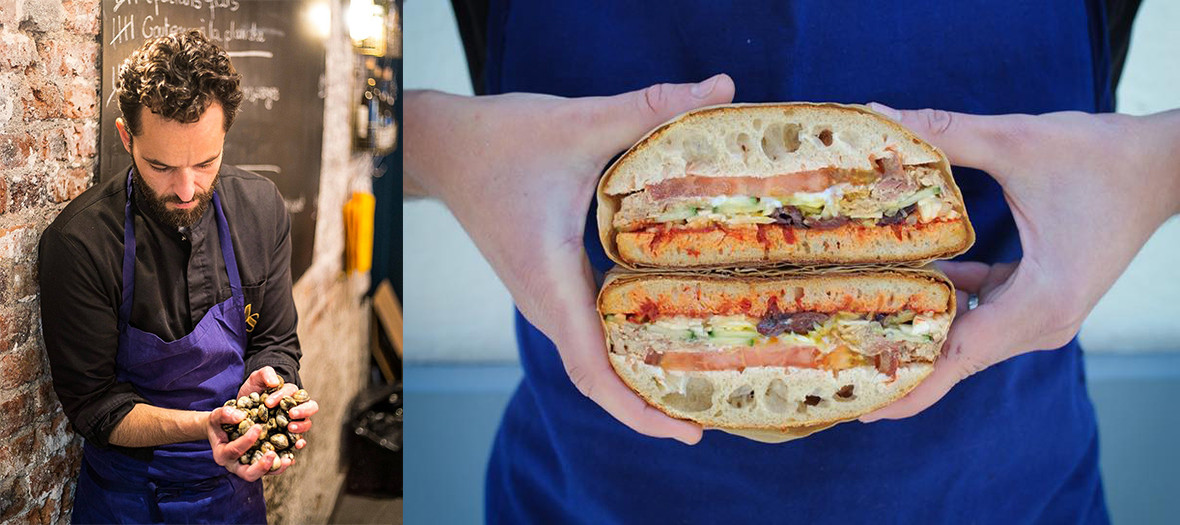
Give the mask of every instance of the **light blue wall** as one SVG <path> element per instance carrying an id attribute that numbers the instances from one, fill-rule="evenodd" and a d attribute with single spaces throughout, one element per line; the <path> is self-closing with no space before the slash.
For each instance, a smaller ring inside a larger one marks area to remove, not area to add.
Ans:
<path id="1" fill-rule="evenodd" d="M 519 367 L 466 365 L 441 367 L 413 366 L 405 370 L 406 425 L 404 523 L 458 524 L 481 523 L 482 517 L 484 473 L 492 441 L 502 412 L 521 375 Z M 1175 524 L 1180 513 L 1180 412 L 1174 408 L 1180 397 L 1180 353 L 1121 356 L 1088 355 L 1086 364 L 1091 395 L 1099 416 L 1101 461 L 1108 504 L 1114 524 Z"/>

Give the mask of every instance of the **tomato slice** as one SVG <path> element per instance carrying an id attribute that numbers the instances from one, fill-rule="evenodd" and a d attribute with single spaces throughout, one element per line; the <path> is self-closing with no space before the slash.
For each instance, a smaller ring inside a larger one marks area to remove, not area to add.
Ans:
<path id="1" fill-rule="evenodd" d="M 654 201 L 677 197 L 707 197 L 743 195 L 748 196 L 789 195 L 798 192 L 820 192 L 831 186 L 833 169 L 822 169 L 791 174 L 768 177 L 735 176 L 731 177 L 715 177 L 691 175 L 684 177 L 669 179 L 647 186 L 646 190 Z"/>

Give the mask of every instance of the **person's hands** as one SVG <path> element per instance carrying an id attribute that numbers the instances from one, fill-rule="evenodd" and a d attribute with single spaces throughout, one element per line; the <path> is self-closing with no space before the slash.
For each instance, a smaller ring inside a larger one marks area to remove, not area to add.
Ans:
<path id="1" fill-rule="evenodd" d="M 582 242 L 587 212 L 602 170 L 614 155 L 626 149 L 652 128 L 687 110 L 732 101 L 734 85 L 728 76 L 718 75 L 698 84 L 663 84 L 616 96 L 569 99 L 533 94 L 515 94 L 471 98 L 424 92 L 408 94 L 406 131 L 407 175 L 420 191 L 444 201 L 507 287 L 523 315 L 555 343 L 571 381 L 583 393 L 624 424 L 644 434 L 695 443 L 701 436 L 701 427 L 667 417 L 629 390 L 610 368 L 595 302 L 596 288 Z"/>
<path id="2" fill-rule="evenodd" d="M 292 396 L 300 387 L 292 383 L 283 383 L 277 373 L 269 366 L 264 366 L 250 374 L 239 390 L 239 397 L 246 396 L 254 392 L 261 392 L 265 390 L 282 384 L 281 388 L 267 398 L 265 404 L 270 408 L 276 407 L 283 397 Z M 313 399 L 292 408 L 289 412 L 293 420 L 288 426 L 290 432 L 300 434 L 307 432 L 312 428 L 311 416 L 318 412 L 318 403 Z M 300 439 L 295 446 L 301 449 L 305 444 L 305 439 Z"/>
<path id="3" fill-rule="evenodd" d="M 282 385 L 275 393 L 268 396 L 265 405 L 270 408 L 276 407 L 283 397 L 291 396 L 300 388 L 296 385 L 291 383 L 284 383 L 271 366 L 264 366 L 250 374 L 239 390 L 238 397 L 248 396 L 252 393 L 256 392 L 260 393 L 270 388 Z M 311 416 L 318 412 L 318 403 L 312 399 L 294 407 L 288 412 L 292 419 L 287 427 L 290 432 L 297 434 L 302 434 L 308 432 L 312 426 Z M 282 458 L 281 463 L 281 468 L 268 474 L 275 475 L 280 474 L 296 461 L 291 458 Z M 306 438 L 301 438 L 292 446 L 296 449 L 301 449 L 307 445 Z M 232 423 L 240 422 L 240 418 Z M 245 439 L 245 435 L 238 439 Z M 250 444 L 255 441 L 251 439 Z"/>
<path id="4" fill-rule="evenodd" d="M 283 383 L 283 381 L 271 366 L 265 366 L 252 372 L 241 386 L 236 397 L 248 396 L 252 393 L 263 393 L 266 389 L 275 387 Z M 269 397 L 276 399 L 286 395 L 290 395 L 296 391 L 298 387 L 291 384 L 283 384 L 283 388 L 274 395 Z M 273 407 L 273 404 L 268 403 L 268 405 Z"/>
<path id="5" fill-rule="evenodd" d="M 978 116 L 931 110 L 899 111 L 873 103 L 873 108 L 897 120 L 946 153 L 953 164 L 984 170 L 1001 184 L 1019 231 L 1024 258 L 1016 262 L 990 265 L 977 262 L 946 262 L 938 264 L 959 289 L 959 312 L 931 376 L 903 399 L 860 418 L 862 422 L 910 417 L 935 404 L 958 382 L 1005 359 L 1031 351 L 1057 348 L 1071 341 L 1087 315 L 1161 223 L 1177 211 L 1180 181 L 1175 154 L 1176 116 L 1133 117 L 1114 114 L 1094 115 L 1071 111 L 1041 115 Z M 979 294 L 978 308 L 965 312 L 965 293 Z"/>
<path id="6" fill-rule="evenodd" d="M 277 455 L 274 451 L 267 452 L 261 461 L 248 465 L 241 464 L 238 459 L 248 451 L 257 440 L 262 431 L 261 425 L 255 424 L 244 434 L 231 442 L 221 426 L 223 424 L 237 424 L 247 417 L 245 413 L 234 408 L 220 407 L 209 413 L 206 428 L 207 436 L 213 452 L 214 462 L 243 479 L 252 482 L 267 474 Z M 281 473 L 289 463 L 285 463 L 275 474 Z"/>

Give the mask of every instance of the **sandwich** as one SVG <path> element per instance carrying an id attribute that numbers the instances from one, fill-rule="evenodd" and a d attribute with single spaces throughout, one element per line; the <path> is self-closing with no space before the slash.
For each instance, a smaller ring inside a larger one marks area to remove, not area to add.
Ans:
<path id="1" fill-rule="evenodd" d="M 597 189 L 599 234 L 610 258 L 626 268 L 699 268 L 921 263 L 962 254 L 974 243 L 974 236 L 961 195 L 944 154 L 893 121 L 864 106 L 808 103 L 721 105 L 689 112 L 653 130 L 614 162 L 605 173 Z"/>
<path id="2" fill-rule="evenodd" d="M 752 274 L 720 273 L 705 274 L 611 271 L 598 297 L 611 366 L 623 381 L 642 398 L 670 416 L 729 431 L 762 431 L 764 436 L 800 436 L 862 415 L 895 401 L 919 384 L 931 372 L 956 310 L 953 286 L 939 271 L 911 268 L 873 268 L 812 271 L 766 271 Z"/>

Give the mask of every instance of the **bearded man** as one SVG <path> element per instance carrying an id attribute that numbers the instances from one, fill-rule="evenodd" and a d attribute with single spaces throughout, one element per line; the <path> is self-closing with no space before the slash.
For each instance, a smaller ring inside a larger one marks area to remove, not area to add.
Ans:
<path id="1" fill-rule="evenodd" d="M 263 431 L 259 424 L 232 442 L 220 426 L 239 423 L 246 414 L 220 405 L 225 401 L 285 383 L 279 395 L 269 395 L 268 406 L 297 390 L 300 349 L 290 270 L 290 221 L 281 197 L 272 181 L 222 162 L 225 139 L 242 99 L 239 76 L 226 53 L 195 30 L 147 40 L 120 68 L 116 89 L 122 116 L 115 124 L 132 162 L 126 169 L 108 175 L 68 205 L 41 237 L 39 273 L 44 336 L 56 391 L 73 428 L 86 440 L 73 509 L 74 523 L 222 522 L 266 523 L 261 476 L 281 474 L 294 461 L 271 452 L 253 465 L 238 462 Z M 291 409 L 290 433 L 307 433 L 318 405 L 312 400 Z"/>

